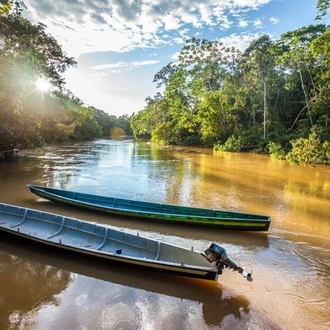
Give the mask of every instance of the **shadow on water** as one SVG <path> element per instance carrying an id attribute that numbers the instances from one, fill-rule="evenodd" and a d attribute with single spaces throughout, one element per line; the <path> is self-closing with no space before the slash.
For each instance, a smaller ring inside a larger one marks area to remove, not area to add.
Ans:
<path id="1" fill-rule="evenodd" d="M 1 268 L 1 293 L 5 296 L 1 299 L 0 304 L 6 304 L 6 312 L 1 315 L 2 328 L 8 328 L 9 318 L 19 306 L 20 314 L 28 313 L 32 310 L 37 310 L 39 306 L 52 303 L 57 304 L 54 296 L 67 288 L 72 281 L 70 273 L 78 274 L 123 286 L 143 290 L 157 294 L 195 301 L 202 304 L 204 321 L 209 325 L 220 324 L 226 316 L 231 315 L 238 319 L 243 314 L 248 314 L 250 310 L 249 301 L 241 296 L 224 297 L 222 288 L 219 282 L 207 281 L 193 279 L 143 270 L 98 259 L 91 256 L 82 256 L 73 252 L 63 251 L 21 238 L 17 238 L 2 232 L 0 236 L 0 263 L 6 261 L 7 267 Z M 16 289 L 13 295 L 12 280 L 14 275 Z M 22 300 L 26 301 L 22 305 Z"/>

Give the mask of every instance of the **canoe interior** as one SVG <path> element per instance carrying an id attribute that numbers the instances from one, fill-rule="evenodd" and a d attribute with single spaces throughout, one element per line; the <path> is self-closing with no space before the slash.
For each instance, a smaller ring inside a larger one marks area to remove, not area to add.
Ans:
<path id="1" fill-rule="evenodd" d="M 239 230 L 253 230 L 268 231 L 270 223 L 270 217 L 262 215 L 237 212 L 221 210 L 216 210 L 204 208 L 190 207 L 176 205 L 164 204 L 115 198 L 65 190 L 43 187 L 39 186 L 27 185 L 33 193 L 39 196 L 53 201 L 64 202 L 70 204 L 87 208 L 96 209 L 119 214 L 123 214 L 132 216 L 159 219 L 170 221 L 177 221 L 183 223 L 190 223 L 219 226 L 225 228 L 233 227 Z"/>
<path id="2" fill-rule="evenodd" d="M 211 276 L 214 280 L 217 275 L 217 269 L 214 267 L 198 252 L 142 237 L 96 224 L 63 216 L 15 206 L 6 204 L 0 204 L 0 229 L 21 236 L 51 245 L 105 258 L 155 268 L 181 273 L 187 272 L 187 276 L 194 276 L 194 270 L 202 270 L 202 275 L 196 271 L 196 277 Z"/>

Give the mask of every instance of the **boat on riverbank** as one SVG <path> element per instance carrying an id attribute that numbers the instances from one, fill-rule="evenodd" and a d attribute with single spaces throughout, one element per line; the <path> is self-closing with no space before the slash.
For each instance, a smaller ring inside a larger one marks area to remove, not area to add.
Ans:
<path id="1" fill-rule="evenodd" d="M 30 191 L 36 195 L 54 202 L 59 202 L 88 209 L 106 212 L 114 214 L 160 221 L 164 221 L 168 223 L 176 223 L 207 226 L 228 229 L 254 231 L 268 231 L 271 220 L 269 216 L 229 211 L 164 204 L 116 198 L 96 195 L 73 191 L 45 187 L 28 184 Z"/>
<path id="2" fill-rule="evenodd" d="M 193 247 L 189 249 L 142 237 L 137 233 L 136 235 L 85 221 L 23 207 L 0 203 L 0 230 L 17 236 L 61 249 L 72 251 L 78 253 L 136 266 L 167 273 L 196 278 L 211 280 L 217 280 L 218 274 L 222 273 L 223 268 L 227 267 L 237 271 L 245 277 L 251 278 L 251 273 L 245 273 L 242 268 L 229 259 L 224 248 L 216 243 L 209 243 L 203 252 L 195 251 Z"/>

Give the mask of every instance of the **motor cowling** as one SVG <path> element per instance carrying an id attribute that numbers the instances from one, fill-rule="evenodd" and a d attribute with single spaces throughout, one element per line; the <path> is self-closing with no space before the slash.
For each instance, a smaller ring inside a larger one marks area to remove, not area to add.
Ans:
<path id="1" fill-rule="evenodd" d="M 227 260 L 228 258 L 226 251 L 222 246 L 218 244 L 213 242 L 213 243 L 208 244 L 205 248 L 203 252 L 205 258 L 210 262 L 218 262 Z"/>
<path id="2" fill-rule="evenodd" d="M 219 270 L 219 273 L 221 273 L 223 268 L 226 267 L 236 270 L 241 273 L 243 272 L 243 269 L 240 267 L 234 262 L 228 258 L 226 250 L 219 244 L 212 242 L 207 245 L 204 250 L 202 254 L 210 263 L 215 263 Z"/>

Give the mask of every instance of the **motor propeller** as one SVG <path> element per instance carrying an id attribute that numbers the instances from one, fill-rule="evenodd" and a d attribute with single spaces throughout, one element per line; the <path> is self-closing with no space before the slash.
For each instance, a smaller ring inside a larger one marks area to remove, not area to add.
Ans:
<path id="1" fill-rule="evenodd" d="M 218 268 L 218 273 L 222 275 L 222 270 L 225 268 L 229 268 L 233 270 L 234 271 L 238 271 L 244 277 L 248 279 L 246 280 L 252 281 L 252 277 L 253 271 L 251 270 L 247 272 L 243 270 L 245 269 L 239 266 L 229 258 L 228 257 L 225 249 L 220 245 L 216 243 L 212 242 L 207 245 L 204 250 L 201 254 L 211 263 L 215 262 L 215 264 Z"/>

